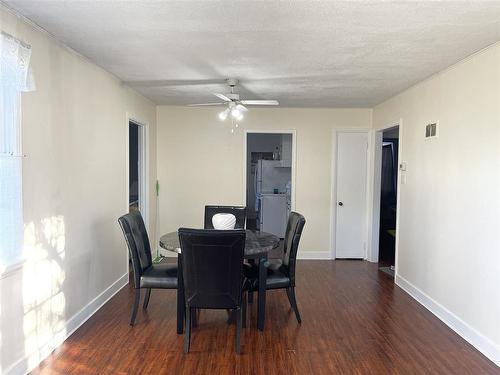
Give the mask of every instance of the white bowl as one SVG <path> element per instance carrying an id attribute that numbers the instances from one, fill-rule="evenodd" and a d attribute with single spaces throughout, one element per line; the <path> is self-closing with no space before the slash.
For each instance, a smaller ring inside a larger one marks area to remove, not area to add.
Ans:
<path id="1" fill-rule="evenodd" d="M 234 229 L 236 223 L 236 219 L 234 215 L 233 214 L 225 213 L 217 213 L 219 214 L 215 214 L 212 218 L 212 222 L 214 229 L 221 230 L 230 230 Z"/>

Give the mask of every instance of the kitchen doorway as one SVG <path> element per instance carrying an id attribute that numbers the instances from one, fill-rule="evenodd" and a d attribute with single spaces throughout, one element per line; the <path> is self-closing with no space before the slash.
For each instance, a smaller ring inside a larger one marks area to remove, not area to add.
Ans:
<path id="1" fill-rule="evenodd" d="M 278 132 L 247 131 L 245 133 L 245 165 L 246 169 L 245 178 L 245 199 L 247 210 L 247 228 L 275 234 L 280 238 L 284 237 L 289 214 L 294 206 L 294 164 L 295 156 L 294 131 Z"/>

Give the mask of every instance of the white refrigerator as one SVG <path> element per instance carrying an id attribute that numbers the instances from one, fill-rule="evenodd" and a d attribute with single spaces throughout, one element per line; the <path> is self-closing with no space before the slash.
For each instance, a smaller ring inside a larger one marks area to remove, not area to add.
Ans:
<path id="1" fill-rule="evenodd" d="M 287 198 L 286 194 L 260 194 L 259 226 L 261 231 L 273 234 L 280 238 L 284 238 L 289 212 L 287 205 Z"/>
<path id="2" fill-rule="evenodd" d="M 273 193 L 275 188 L 280 193 L 285 193 L 287 184 L 291 179 L 291 167 L 282 167 L 282 161 L 278 160 L 259 160 L 255 169 L 255 176 L 254 180 L 255 184 L 255 190 L 256 196 L 265 193 Z"/>
<path id="3" fill-rule="evenodd" d="M 274 234 L 280 238 L 284 237 L 285 231 L 290 209 L 287 203 L 289 200 L 289 185 L 291 178 L 291 167 L 283 166 L 282 160 L 259 160 L 256 165 L 254 179 L 254 187 L 256 199 L 256 207 L 258 228 L 262 231 Z M 273 193 L 276 189 L 278 193 Z"/>

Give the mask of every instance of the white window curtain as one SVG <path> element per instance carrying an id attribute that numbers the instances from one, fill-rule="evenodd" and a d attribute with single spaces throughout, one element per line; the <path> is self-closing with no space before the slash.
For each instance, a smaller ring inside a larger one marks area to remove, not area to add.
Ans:
<path id="1" fill-rule="evenodd" d="M 0 271 L 22 260 L 23 238 L 22 190 L 22 151 L 21 128 L 21 92 L 34 90 L 34 85 L 30 68 L 31 47 L 2 31 L 0 37 Z"/>

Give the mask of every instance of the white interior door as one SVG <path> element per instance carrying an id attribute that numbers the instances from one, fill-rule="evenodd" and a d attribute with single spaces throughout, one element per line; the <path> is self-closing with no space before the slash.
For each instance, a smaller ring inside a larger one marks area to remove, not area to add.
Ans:
<path id="1" fill-rule="evenodd" d="M 367 180 L 367 159 L 368 137 L 366 132 L 347 132 L 337 132 L 337 151 L 336 186 L 337 190 L 336 211 L 336 222 L 335 247 L 336 258 L 365 258 L 366 238 L 367 206 L 366 202 Z"/>

